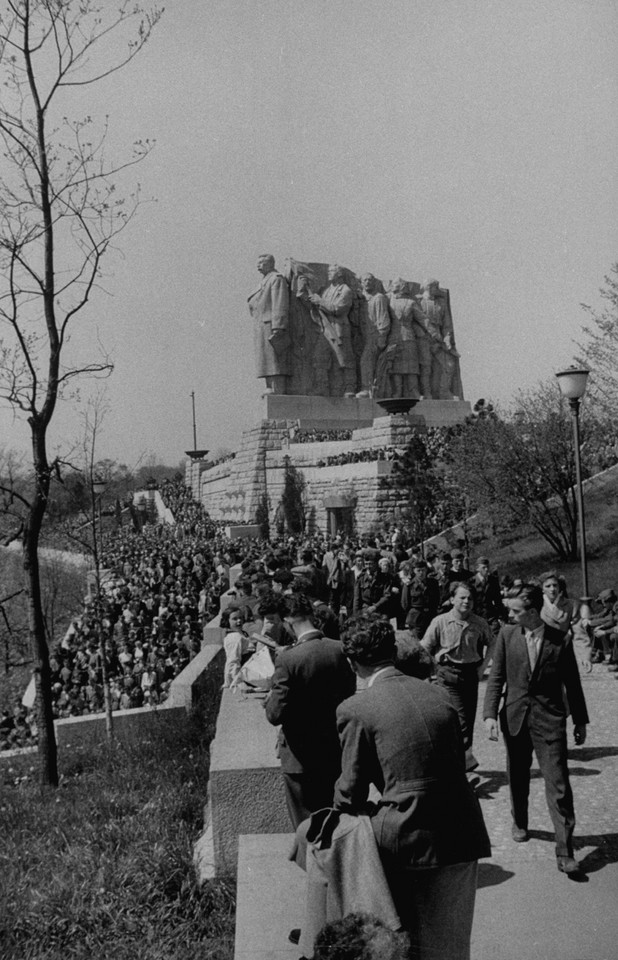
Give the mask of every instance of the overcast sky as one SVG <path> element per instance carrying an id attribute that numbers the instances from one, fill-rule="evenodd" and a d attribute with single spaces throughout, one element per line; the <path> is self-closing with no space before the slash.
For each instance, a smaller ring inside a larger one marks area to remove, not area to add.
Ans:
<path id="1" fill-rule="evenodd" d="M 199 446 L 236 448 L 243 430 L 258 419 L 262 381 L 255 380 L 247 297 L 259 280 L 256 255 L 272 251 L 281 267 L 285 258 L 340 263 L 357 272 L 369 270 L 386 282 L 397 276 L 419 280 L 430 274 L 449 288 L 466 398 L 508 401 L 518 388 L 531 386 L 571 361 L 584 316 L 579 302 L 600 303 L 598 290 L 618 252 L 616 157 L 618 153 L 618 14 L 614 0 L 253 0 L 171 0 L 151 41 L 129 68 L 90 90 L 86 110 L 95 117 L 110 113 L 110 147 L 117 151 L 138 137 L 156 138 L 156 149 L 137 172 L 145 195 L 157 198 L 142 208 L 107 264 L 106 290 L 89 307 L 90 337 L 102 339 L 117 365 L 106 392 L 110 409 L 99 443 L 99 453 L 133 465 L 143 454 L 174 465 L 193 444 L 190 393 L 195 390 Z M 75 434 L 74 405 L 64 406 L 53 432 L 55 442 Z M 25 428 L 3 417 L 6 445 L 24 446 Z"/>

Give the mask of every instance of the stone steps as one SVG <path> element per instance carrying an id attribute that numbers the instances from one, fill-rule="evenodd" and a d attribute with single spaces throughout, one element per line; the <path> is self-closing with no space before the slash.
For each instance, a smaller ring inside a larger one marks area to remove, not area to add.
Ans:
<path id="1" fill-rule="evenodd" d="M 239 836 L 238 856 L 235 960 L 299 960 L 300 948 L 289 943 L 288 936 L 291 929 L 301 926 L 305 902 L 305 875 L 300 868 L 287 859 L 292 842 L 293 834 L 276 834 L 244 835 Z"/>

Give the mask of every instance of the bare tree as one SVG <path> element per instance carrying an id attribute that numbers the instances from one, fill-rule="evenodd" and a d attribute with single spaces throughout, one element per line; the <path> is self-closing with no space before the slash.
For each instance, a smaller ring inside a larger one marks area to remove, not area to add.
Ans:
<path id="1" fill-rule="evenodd" d="M 102 685 L 107 740 L 110 745 L 113 741 L 113 717 L 109 677 L 109 664 L 110 644 L 109 627 L 105 613 L 105 602 L 102 577 L 102 560 L 103 530 L 101 504 L 103 491 L 109 484 L 114 463 L 110 460 L 96 461 L 97 441 L 107 410 L 103 394 L 99 393 L 89 399 L 83 412 L 83 436 L 80 446 L 79 465 L 69 464 L 81 481 L 79 489 L 83 494 L 76 509 L 61 527 L 70 540 L 92 561 L 94 573 L 94 597 L 90 597 L 94 607 L 96 632 L 98 647 L 100 680 Z M 62 474 L 59 470 L 57 479 L 63 481 Z"/>
<path id="2" fill-rule="evenodd" d="M 615 422 L 618 405 L 618 262 L 612 265 L 609 274 L 605 276 L 605 286 L 599 291 L 604 303 L 603 309 L 597 310 L 586 304 L 582 304 L 590 322 L 582 329 L 586 339 L 577 345 L 581 351 L 580 360 L 591 368 L 591 384 L 588 393 L 594 397 L 602 413 L 611 423 Z"/>
<path id="3" fill-rule="evenodd" d="M 452 481 L 469 500 L 472 507 L 485 513 L 499 529 L 512 529 L 520 525 L 533 527 L 563 560 L 575 560 L 577 556 L 577 505 L 571 419 L 555 382 L 548 382 L 518 394 L 510 414 L 479 418 L 468 422 L 457 431 L 447 450 Z M 584 478 L 590 477 L 595 458 L 594 451 L 604 430 L 588 406 L 582 422 L 582 436 L 588 452 L 583 464 Z"/>
<path id="4" fill-rule="evenodd" d="M 35 669 L 41 784 L 57 785 L 57 758 L 53 723 L 49 659 L 42 608 L 38 550 L 40 532 L 47 506 L 51 478 L 58 464 L 48 456 L 47 435 L 59 398 L 81 375 L 106 376 L 113 369 L 107 357 L 100 355 L 91 361 L 72 360 L 68 341 L 77 317 L 84 312 L 100 278 L 101 264 L 113 241 L 131 220 L 139 204 L 139 187 L 127 197 L 115 193 L 118 174 L 147 157 L 152 145 L 140 140 L 127 161 L 113 164 L 105 155 L 107 119 L 98 130 L 91 117 L 69 118 L 65 99 L 121 69 L 137 55 L 149 38 L 162 12 L 158 9 L 145 10 L 131 0 L 120 0 L 113 4 L 91 0 L 4 0 L 0 6 L 0 81 L 2 85 L 0 128 L 4 156 L 0 203 L 0 397 L 28 422 L 32 449 L 33 489 L 30 496 L 16 494 L 24 510 L 23 559 Z M 127 45 L 119 46 L 119 34 L 123 35 Z"/>

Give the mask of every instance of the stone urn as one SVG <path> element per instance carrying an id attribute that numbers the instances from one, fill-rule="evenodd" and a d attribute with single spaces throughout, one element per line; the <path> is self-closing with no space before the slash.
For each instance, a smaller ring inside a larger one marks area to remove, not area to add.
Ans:
<path id="1" fill-rule="evenodd" d="M 407 414 L 419 401 L 419 397 L 403 397 L 401 398 L 384 398 L 376 399 L 376 403 L 385 410 L 388 415 Z"/>

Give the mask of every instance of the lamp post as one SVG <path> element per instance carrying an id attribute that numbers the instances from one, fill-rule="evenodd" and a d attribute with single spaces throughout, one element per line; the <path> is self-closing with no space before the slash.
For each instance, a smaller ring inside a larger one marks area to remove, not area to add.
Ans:
<path id="1" fill-rule="evenodd" d="M 579 531 L 583 600 L 588 600 L 588 582 L 584 507 L 581 468 L 579 418 L 580 402 L 584 395 L 590 370 L 573 366 L 556 373 L 561 393 L 569 402 L 573 421 L 573 427 L 576 479 L 576 491 Z"/>
<path id="2" fill-rule="evenodd" d="M 91 483 L 92 503 L 93 545 L 95 569 L 96 608 L 99 636 L 99 654 L 101 661 L 101 675 L 103 691 L 106 726 L 106 732 L 108 743 L 113 743 L 113 719 L 108 671 L 106 638 L 103 626 L 103 614 L 101 604 L 101 562 L 103 537 L 102 524 L 102 497 L 107 486 L 107 482 L 97 477 L 92 477 Z M 98 505 L 98 537 L 97 535 L 96 510 Z"/>
<path id="3" fill-rule="evenodd" d="M 92 485 L 93 494 L 98 503 L 98 515 L 99 537 L 99 546 L 98 555 L 100 555 L 100 549 L 102 545 L 102 497 L 107 485 L 105 481 L 99 478 L 93 478 Z"/>

